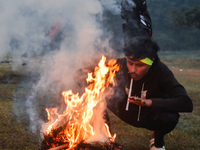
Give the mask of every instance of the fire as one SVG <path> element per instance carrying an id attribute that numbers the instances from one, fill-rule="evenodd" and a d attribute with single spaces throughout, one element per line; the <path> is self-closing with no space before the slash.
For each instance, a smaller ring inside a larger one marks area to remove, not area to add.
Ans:
<path id="1" fill-rule="evenodd" d="M 75 94 L 70 90 L 62 92 L 66 106 L 66 108 L 62 115 L 57 112 L 57 108 L 52 108 L 46 109 L 48 116 L 49 123 L 48 121 L 47 126 L 45 134 L 49 136 L 53 136 L 53 130 L 58 129 L 59 132 L 56 137 L 53 138 L 53 141 L 61 141 L 68 144 L 68 149 L 72 149 L 78 144 L 85 141 L 86 142 L 96 141 L 107 142 L 114 142 L 116 135 L 112 136 L 107 125 L 103 121 L 102 117 L 104 112 L 106 108 L 105 96 L 106 90 L 109 86 L 115 86 L 114 80 L 115 74 L 119 69 L 119 67 L 116 63 L 116 60 L 110 60 L 106 65 L 106 58 L 107 57 L 103 56 L 99 63 L 97 68 L 95 68 L 94 73 L 88 73 L 88 77 L 86 80 L 89 85 L 85 89 L 84 93 L 80 98 L 79 93 Z M 59 146 L 52 143 L 46 143 L 53 147 Z"/>

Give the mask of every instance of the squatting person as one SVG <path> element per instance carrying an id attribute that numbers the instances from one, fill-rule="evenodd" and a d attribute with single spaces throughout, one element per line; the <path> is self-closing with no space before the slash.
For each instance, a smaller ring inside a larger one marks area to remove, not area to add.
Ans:
<path id="1" fill-rule="evenodd" d="M 154 131 L 153 137 L 150 141 L 150 149 L 153 150 L 165 149 L 164 136 L 173 130 L 177 124 L 179 119 L 179 112 L 192 112 L 193 108 L 193 104 L 191 100 L 183 86 L 177 81 L 172 72 L 158 57 L 159 46 L 148 36 L 143 36 L 129 40 L 124 48 L 124 53 L 126 57 L 118 59 L 118 64 L 120 65 L 120 69 L 116 75 L 116 87 L 114 87 L 114 95 L 107 100 L 108 108 L 117 116 L 125 122 L 133 126 L 141 128 L 145 128 Z"/>

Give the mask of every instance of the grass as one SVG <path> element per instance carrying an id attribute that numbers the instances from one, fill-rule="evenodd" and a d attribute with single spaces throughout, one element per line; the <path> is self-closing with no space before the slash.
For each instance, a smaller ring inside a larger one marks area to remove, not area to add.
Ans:
<path id="1" fill-rule="evenodd" d="M 171 133 L 167 134 L 165 138 L 166 144 L 166 149 L 173 150 L 200 150 L 200 125 L 199 127 L 200 121 L 200 76 L 199 78 L 200 72 L 200 52 L 161 52 L 160 55 L 161 59 L 165 62 L 174 73 L 179 82 L 185 87 L 188 93 L 192 99 L 194 104 L 194 111 L 191 113 L 182 113 L 180 118 L 179 123 L 175 129 Z M 40 149 L 40 144 L 38 140 L 38 135 L 35 134 L 28 131 L 27 126 L 23 123 L 16 121 L 15 116 L 12 109 L 14 104 L 14 102 L 12 98 L 18 88 L 20 82 L 23 76 L 23 73 L 18 71 L 11 71 L 10 64 L 0 64 L 0 130 L 0 150 L 11 150 L 15 149 L 24 150 L 24 149 L 31 150 L 35 150 Z M 148 144 L 153 132 L 140 128 L 136 128 L 125 123 L 110 112 L 109 113 L 111 121 L 111 132 L 117 134 L 116 141 L 119 144 L 124 146 L 126 150 L 140 150 L 149 149 Z"/>
<path id="2" fill-rule="evenodd" d="M 3 150 L 14 150 L 12 149 L 21 150 L 26 150 L 24 149 L 30 150 L 34 150 L 39 149 L 38 136 L 28 131 L 24 125 L 16 121 L 15 116 L 13 112 L 13 107 L 14 101 L 13 103 L 12 97 L 15 93 L 18 87 L 18 83 L 19 83 L 22 77 L 22 74 L 17 71 L 11 71 L 11 67 L 10 64 L 0 64 L 0 149 Z"/>

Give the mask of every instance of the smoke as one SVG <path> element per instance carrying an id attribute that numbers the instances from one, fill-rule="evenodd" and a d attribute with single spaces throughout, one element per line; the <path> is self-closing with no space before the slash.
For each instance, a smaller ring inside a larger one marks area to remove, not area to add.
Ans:
<path id="1" fill-rule="evenodd" d="M 121 0 L 108 0 L 110 1 L 104 0 L 100 0 L 100 2 L 101 2 L 103 7 L 107 10 L 109 10 L 112 14 L 119 15 L 121 12 Z"/>
<path id="2" fill-rule="evenodd" d="M 81 2 L 76 0 L 72 2 L 73 1 L 62 1 L 56 2 L 52 0 L 48 1 L 30 0 L 31 1 L 22 0 L 14 1 L 16 2 L 10 0 L 1 2 L 1 12 L 0 17 L 1 23 L 0 32 L 2 37 L 0 40 L 1 57 L 6 55 L 9 51 L 14 58 L 18 58 L 24 55 L 25 57 L 39 56 L 46 51 L 51 50 L 50 43 L 49 33 L 52 27 L 58 24 L 61 31 L 62 29 L 62 34 L 60 38 L 63 40 L 60 45 L 62 50 L 72 51 L 80 51 L 82 50 L 87 51 L 93 48 L 89 45 L 94 44 L 95 37 L 100 36 L 101 29 L 99 29 L 95 19 L 96 15 L 101 16 L 102 11 L 101 4 L 97 1 L 91 0 L 87 0 L 87 4 L 84 7 L 85 1 Z"/>
<path id="3" fill-rule="evenodd" d="M 37 1 L 31 0 L 28 1 L 24 0 L 18 0 L 14 2 L 10 0 L 6 1 L 1 1 L 0 10 L 1 8 L 0 19 L 1 26 L 0 29 L 1 36 L 0 43 L 0 59 L 11 53 L 13 57 L 18 58 L 22 56 L 31 57 L 40 55 L 51 49 L 49 42 L 50 42 L 49 33 L 51 28 L 56 25 L 62 30 L 61 37 L 62 41 L 60 49 L 65 50 L 78 51 L 82 50 L 87 51 L 91 48 L 87 46 L 94 43 L 98 36 L 101 36 L 102 32 L 97 23 L 97 19 L 102 20 L 101 16 L 103 12 L 102 6 L 107 9 L 113 13 L 119 14 L 120 11 L 119 6 L 119 2 L 117 3 L 113 0 L 108 2 L 103 0 L 99 1 L 90 0 L 84 1 L 80 1 L 76 0 L 72 2 L 73 1 L 67 0 L 68 1 L 60 0 L 58 3 L 53 0 L 48 1 L 42 0 L 43 1 L 35 0 Z"/>
<path id="4" fill-rule="evenodd" d="M 96 59 L 100 60 L 101 54 L 112 54 L 113 50 L 109 45 L 109 35 L 105 37 L 102 29 L 103 25 L 101 24 L 103 11 L 104 8 L 108 9 L 114 13 L 119 15 L 119 3 L 115 3 L 114 0 L 110 1 L 86 0 L 61 0 L 57 1 L 53 0 L 15 0 L 0 1 L 0 36 L 0 59 L 8 58 L 12 60 L 13 69 L 23 67 L 22 64 L 26 64 L 25 68 L 27 73 L 15 97 L 16 107 L 14 109 L 19 121 L 28 121 L 30 125 L 29 129 L 33 132 L 37 132 L 39 130 L 41 121 L 45 120 L 46 116 L 45 107 L 54 107 L 62 103 L 61 91 L 71 89 L 79 92 L 81 86 L 76 84 L 76 81 L 81 80 L 80 83 L 85 83 L 81 81 L 84 79 L 84 68 L 90 69 L 90 66 L 96 65 Z"/>

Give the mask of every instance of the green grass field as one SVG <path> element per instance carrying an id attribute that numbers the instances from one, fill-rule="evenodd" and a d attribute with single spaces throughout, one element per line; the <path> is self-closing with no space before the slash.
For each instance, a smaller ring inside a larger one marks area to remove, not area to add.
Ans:
<path id="1" fill-rule="evenodd" d="M 181 115 L 179 123 L 175 129 L 165 137 L 166 145 L 166 149 L 171 150 L 200 150 L 200 94 L 200 52 L 161 52 L 160 55 L 161 59 L 167 64 L 174 73 L 178 80 L 186 89 L 188 93 L 192 99 L 194 104 L 194 111 L 191 113 L 181 113 Z M 0 149 L 3 150 L 40 150 L 40 145 L 38 135 L 30 132 L 27 129 L 26 123 L 22 123 L 17 121 L 14 113 L 13 112 L 13 107 L 14 103 L 13 96 L 15 93 L 23 76 L 23 72 L 19 71 L 11 71 L 11 67 L 10 64 L 4 64 L 0 63 Z M 116 117 L 110 112 L 109 113 L 111 121 L 111 128 L 112 132 L 117 134 L 116 142 L 119 144 L 124 146 L 126 150 L 142 150 L 149 149 L 148 144 L 153 132 L 143 129 L 133 127 L 123 122 Z"/>

